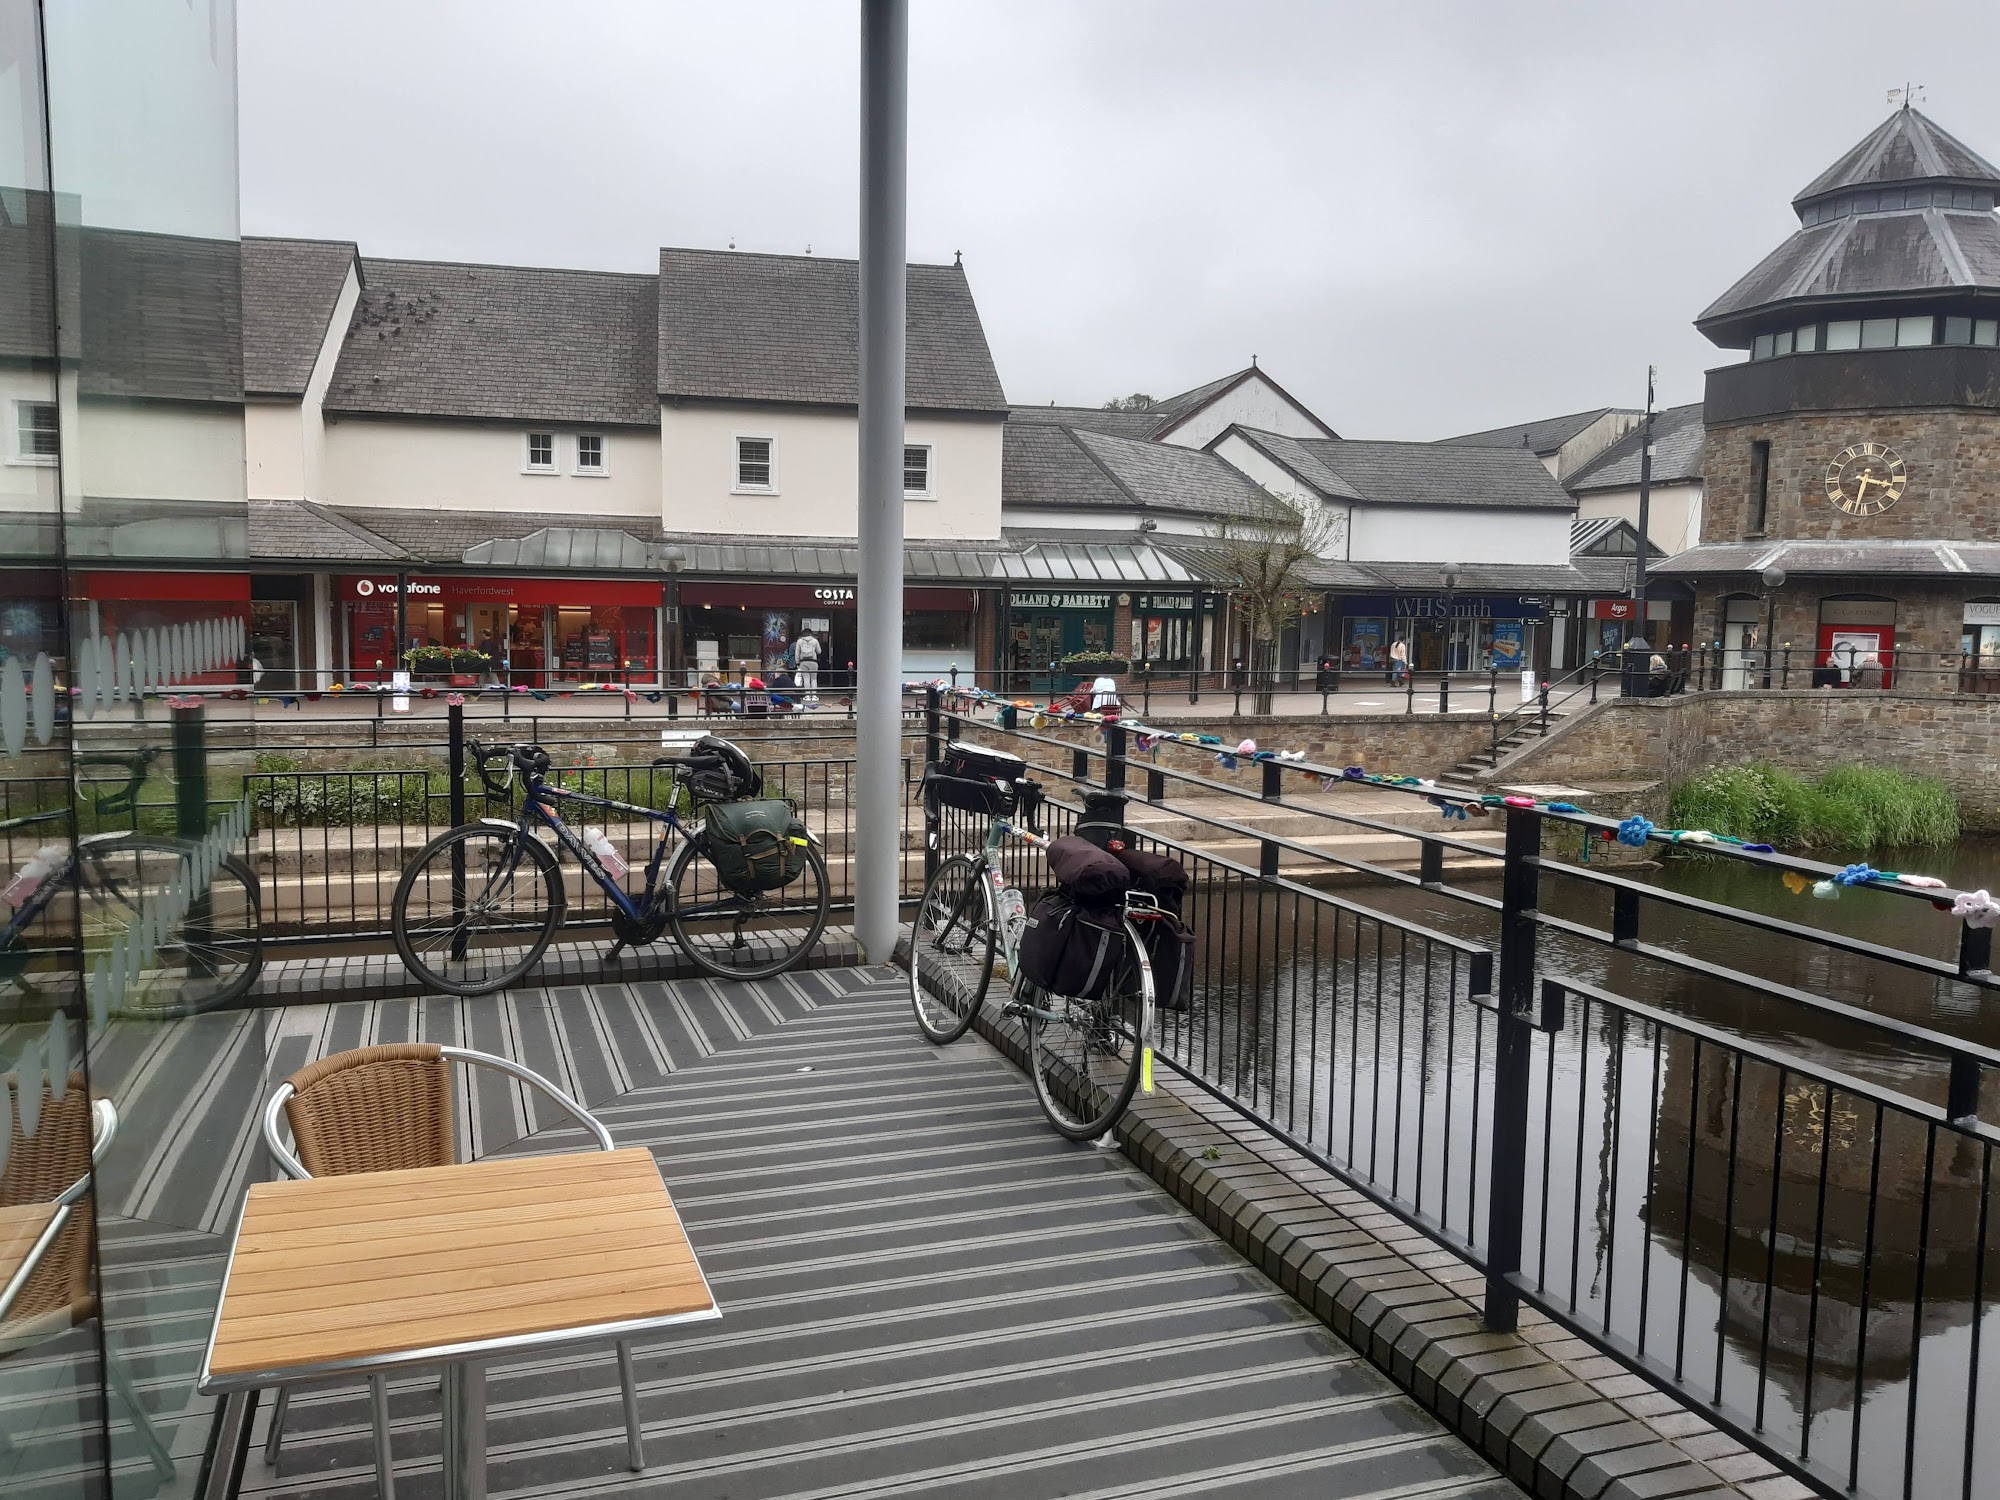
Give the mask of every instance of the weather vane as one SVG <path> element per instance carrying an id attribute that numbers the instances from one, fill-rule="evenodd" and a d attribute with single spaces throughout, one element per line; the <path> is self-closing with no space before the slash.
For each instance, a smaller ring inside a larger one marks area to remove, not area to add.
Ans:
<path id="1" fill-rule="evenodd" d="M 1901 88 L 1888 90 L 1887 99 L 1892 105 L 1901 102 L 1906 109 L 1916 104 L 1925 101 L 1925 86 L 1907 83 Z"/>

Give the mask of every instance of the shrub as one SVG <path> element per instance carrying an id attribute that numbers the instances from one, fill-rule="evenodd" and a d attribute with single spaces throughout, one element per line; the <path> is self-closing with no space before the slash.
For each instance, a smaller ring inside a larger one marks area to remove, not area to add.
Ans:
<path id="1" fill-rule="evenodd" d="M 1676 789 L 1670 803 L 1669 821 L 1678 828 L 1702 828 L 1784 848 L 1825 848 L 1859 855 L 1879 848 L 1947 845 L 1957 840 L 1960 826 L 1956 803 L 1948 787 L 1934 779 L 1880 767 L 1838 766 L 1809 782 L 1767 762 L 1713 768 Z"/>

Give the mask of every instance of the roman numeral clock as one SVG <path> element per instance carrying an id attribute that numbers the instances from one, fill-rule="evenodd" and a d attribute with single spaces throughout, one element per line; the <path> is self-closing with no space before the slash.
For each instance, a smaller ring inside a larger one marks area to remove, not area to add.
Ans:
<path id="1" fill-rule="evenodd" d="M 1882 443 L 1864 442 L 1844 448 L 1828 465 L 1825 483 L 1828 499 L 1847 514 L 1863 517 L 1879 514 L 1894 505 L 1904 492 L 1907 480 L 1904 462 L 1894 449 Z"/>

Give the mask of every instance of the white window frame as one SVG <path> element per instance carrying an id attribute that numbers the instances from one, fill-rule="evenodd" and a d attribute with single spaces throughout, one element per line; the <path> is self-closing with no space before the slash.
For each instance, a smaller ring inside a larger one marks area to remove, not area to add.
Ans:
<path id="1" fill-rule="evenodd" d="M 555 474 L 559 472 L 560 435 L 552 430 L 529 430 L 523 434 L 522 469 L 523 474 Z M 548 463 L 539 463 L 533 460 L 533 440 L 538 437 L 548 437 L 550 445 L 550 456 Z"/>
<path id="2" fill-rule="evenodd" d="M 937 491 L 936 464 L 936 450 L 933 444 L 907 442 L 903 445 L 906 451 L 904 466 L 906 481 L 903 493 L 906 500 L 930 500 L 935 498 Z M 925 470 L 926 486 L 920 490 L 907 488 L 907 450 L 920 449 L 925 453 Z"/>
<path id="3" fill-rule="evenodd" d="M 732 434 L 732 476 L 731 493 L 749 495 L 775 495 L 779 493 L 776 453 L 777 441 L 774 435 L 753 432 Z M 743 457 L 741 445 L 746 442 L 761 442 L 767 445 L 767 464 L 770 474 L 769 483 L 762 485 L 746 484 L 742 482 Z"/>
<path id="4" fill-rule="evenodd" d="M 14 465 L 40 467 L 53 467 L 58 464 L 60 455 L 60 422 L 59 407 L 57 401 L 32 398 L 13 400 L 8 448 L 8 462 Z M 23 423 L 28 408 L 44 408 L 57 412 L 58 428 L 58 454 L 38 454 L 27 450 L 23 444 Z"/>
<path id="5" fill-rule="evenodd" d="M 580 433 L 574 435 L 572 451 L 572 473 L 580 477 L 608 477 L 608 442 L 602 433 Z M 583 445 L 586 440 L 595 440 L 598 446 L 599 463 L 594 466 L 585 465 L 582 460 Z"/>

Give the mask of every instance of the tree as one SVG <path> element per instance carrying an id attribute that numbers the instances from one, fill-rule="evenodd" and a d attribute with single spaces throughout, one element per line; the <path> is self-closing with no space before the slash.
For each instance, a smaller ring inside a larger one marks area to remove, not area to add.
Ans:
<path id="1" fill-rule="evenodd" d="M 1232 595 L 1249 644 L 1255 713 L 1270 714 L 1279 642 L 1285 630 L 1299 623 L 1317 591 L 1309 582 L 1312 565 L 1323 556 L 1335 534 L 1333 517 L 1315 501 L 1303 512 L 1273 496 L 1273 501 L 1286 512 L 1287 520 L 1222 519 L 1211 531 L 1216 581 Z"/>
<path id="2" fill-rule="evenodd" d="M 1154 410 L 1160 404 L 1152 395 L 1143 393 L 1134 393 L 1125 397 L 1115 398 L 1104 403 L 1103 409 L 1108 411 L 1127 412 L 1146 412 Z"/>

